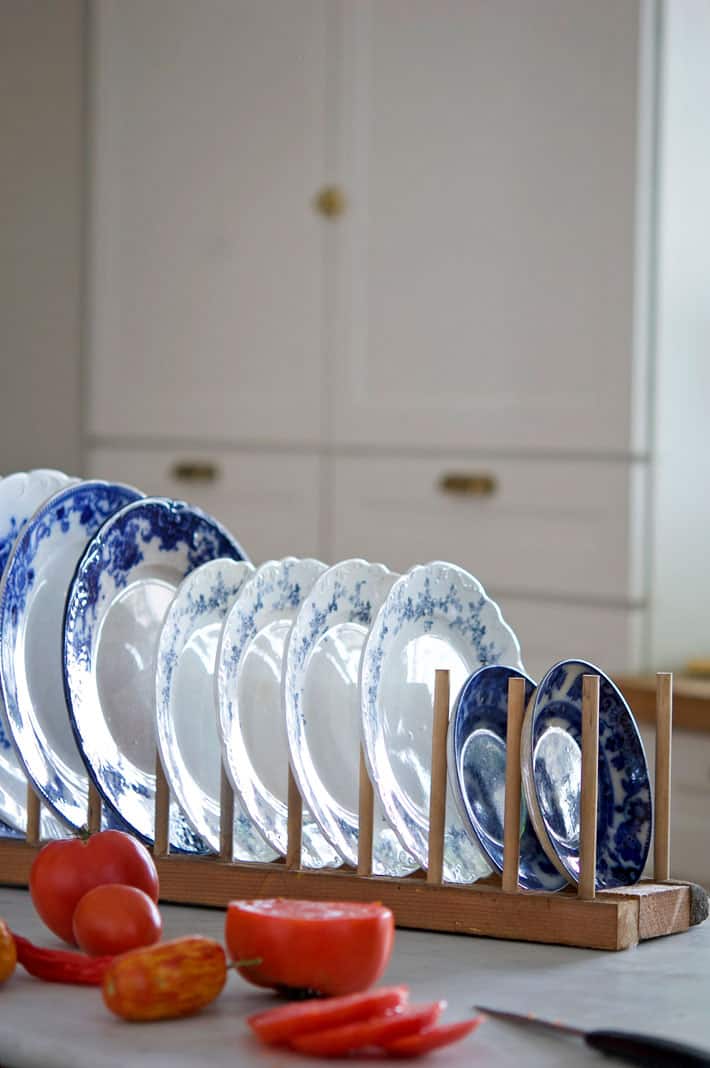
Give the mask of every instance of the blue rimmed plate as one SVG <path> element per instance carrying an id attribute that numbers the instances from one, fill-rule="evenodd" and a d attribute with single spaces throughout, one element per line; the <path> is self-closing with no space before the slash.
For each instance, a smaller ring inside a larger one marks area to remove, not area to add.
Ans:
<path id="1" fill-rule="evenodd" d="M 649 852 L 652 829 L 652 807 L 649 774 L 643 744 L 632 713 L 616 685 L 595 666 L 581 660 L 565 660 L 553 666 L 543 678 L 526 711 L 521 742 L 521 762 L 526 800 L 535 830 L 548 855 L 563 876 L 577 883 L 579 876 L 579 829 L 580 813 L 582 675 L 593 674 L 600 678 L 597 844 L 597 889 L 605 889 L 632 884 L 640 880 Z"/>
<path id="2" fill-rule="evenodd" d="M 112 517 L 85 551 L 69 589 L 64 629 L 64 682 L 71 721 L 87 767 L 106 805 L 123 819 L 133 832 L 150 844 L 154 835 L 155 759 L 155 672 L 159 634 L 170 603 L 186 573 L 217 556 L 244 560 L 242 548 L 226 530 L 206 514 L 186 504 L 161 498 L 146 498 L 128 505 Z M 171 807 L 170 842 L 175 849 L 203 852 L 204 847 L 175 805 Z"/>
<path id="3" fill-rule="evenodd" d="M 157 737 L 164 768 L 173 794 L 193 829 L 211 850 L 218 851 L 220 842 L 220 811 L 221 749 L 217 725 L 215 682 L 216 657 L 224 620 L 244 585 L 254 573 L 254 566 L 245 561 L 217 559 L 203 564 L 184 579 L 171 604 L 161 631 L 157 662 L 156 687 Z M 234 859 L 250 861 L 270 861 L 278 855 L 264 841 L 235 805 Z"/>
<path id="4" fill-rule="evenodd" d="M 287 794 L 289 755 L 282 699 L 282 681 L 287 644 L 294 620 L 302 603 L 326 565 L 317 560 L 290 558 L 264 563 L 243 589 L 225 621 L 217 661 L 217 687 L 220 731 L 225 768 L 233 784 L 243 812 L 251 819 L 266 841 L 280 854 L 285 854 L 287 846 Z M 319 829 L 308 809 L 303 806 L 302 855 L 304 866 L 317 868 L 340 865 L 341 858 Z"/>
<path id="5" fill-rule="evenodd" d="M 515 668 L 497 665 L 480 668 L 465 683 L 455 702 L 448 733 L 448 763 L 449 781 L 463 824 L 497 870 L 503 871 L 503 834 L 505 793 L 508 680 L 513 677 L 525 679 L 525 698 L 527 704 L 535 689 L 534 681 Z M 521 805 L 519 883 L 525 890 L 556 891 L 563 888 L 568 882 L 550 861 L 533 828 L 524 800 Z"/>
<path id="6" fill-rule="evenodd" d="M 1 681 L 9 728 L 28 778 L 49 807 L 69 828 L 82 829 L 86 823 L 88 788 L 87 773 L 73 735 L 64 698 L 62 675 L 62 632 L 66 592 L 78 562 L 87 545 L 106 520 L 124 506 L 142 495 L 131 487 L 100 481 L 77 482 L 53 495 L 28 520 L 17 539 L 8 560 L 0 587 Z"/>
<path id="7" fill-rule="evenodd" d="M 382 565 L 356 559 L 340 562 L 321 575 L 303 602 L 293 626 L 288 646 L 284 676 L 284 702 L 291 763 L 301 794 L 323 832 L 347 863 L 357 866 L 359 829 L 358 804 L 360 735 L 359 669 L 362 650 L 374 616 L 398 576 Z M 417 868 L 417 862 L 403 850 L 377 802 L 375 812 L 373 846 L 373 872 L 401 877 Z"/>
<path id="8" fill-rule="evenodd" d="M 505 662 L 523 671 L 517 639 L 477 580 L 467 572 L 449 563 L 436 562 L 415 567 L 395 582 L 375 618 L 363 652 L 360 683 L 363 744 L 369 773 L 388 819 L 404 847 L 423 867 L 427 865 L 434 679 L 436 669 L 449 669 L 452 696 L 456 694 L 467 677 L 479 666 Z M 444 877 L 447 881 L 470 882 L 490 873 L 490 867 L 481 850 L 473 844 L 461 822 L 449 787 L 444 849 Z"/>

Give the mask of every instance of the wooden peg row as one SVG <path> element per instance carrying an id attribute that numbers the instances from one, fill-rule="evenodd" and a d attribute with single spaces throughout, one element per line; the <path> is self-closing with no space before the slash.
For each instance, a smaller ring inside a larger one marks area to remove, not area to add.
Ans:
<path id="1" fill-rule="evenodd" d="M 35 791 L 31 784 L 27 784 L 27 799 L 26 803 L 27 813 L 26 838 L 27 843 L 31 845 L 36 845 L 40 842 L 41 820 L 41 801 L 39 796 Z"/>
<path id="2" fill-rule="evenodd" d="M 101 830 L 102 806 L 101 797 L 97 788 L 93 781 L 89 780 L 87 811 L 87 830 L 89 834 L 93 834 Z"/>
<path id="3" fill-rule="evenodd" d="M 525 706 L 525 679 L 513 677 L 508 680 L 508 696 L 506 746 L 505 801 L 504 812 L 504 842 L 502 888 L 505 893 L 515 893 L 519 891 L 520 833 L 521 781 L 520 753 L 522 724 Z"/>
<path id="4" fill-rule="evenodd" d="M 372 872 L 372 857 L 374 826 L 374 789 L 368 774 L 362 745 L 360 749 L 358 806 L 359 807 L 358 828 L 358 855 L 357 874 L 361 876 L 370 876 Z"/>
<path id="5" fill-rule="evenodd" d="M 156 755 L 156 779 L 154 808 L 155 816 L 154 842 L 153 853 L 157 856 L 169 854 L 169 829 L 170 795 L 169 787 L 160 756 L 159 751 Z"/>
<path id="6" fill-rule="evenodd" d="M 286 865 L 289 869 L 297 870 L 301 867 L 302 849 L 302 798 L 294 774 L 289 763 L 288 774 L 288 785 L 287 804 L 288 808 L 287 823 L 287 842 Z"/>
<path id="7" fill-rule="evenodd" d="M 584 900 L 593 900 L 596 893 L 596 866 L 598 778 L 599 720 L 599 702 L 600 676 L 584 674 L 583 678 L 582 699 L 582 758 L 580 800 L 580 866 L 578 888 L 578 897 Z"/>
<path id="8" fill-rule="evenodd" d="M 431 778 L 429 813 L 428 858 L 426 882 L 438 884 L 442 881 L 446 808 L 447 749 L 447 740 L 450 700 L 450 674 L 448 670 L 435 670 L 434 709 L 432 739 Z"/>
<path id="9" fill-rule="evenodd" d="M 221 860 L 232 863 L 233 857 L 234 825 L 234 791 L 223 765 L 221 765 L 220 774 L 220 841 L 219 856 Z"/>
<path id="10" fill-rule="evenodd" d="M 664 882 L 670 880 L 670 814 L 671 778 L 672 714 L 672 673 L 656 673 L 656 724 L 654 826 L 654 878 L 656 882 Z"/>

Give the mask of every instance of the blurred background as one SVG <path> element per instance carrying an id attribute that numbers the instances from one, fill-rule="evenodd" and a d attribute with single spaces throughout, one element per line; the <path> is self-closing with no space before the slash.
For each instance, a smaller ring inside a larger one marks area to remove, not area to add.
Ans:
<path id="1" fill-rule="evenodd" d="M 519 635 L 526 664 L 533 676 L 564 655 L 582 655 L 614 673 L 678 668 L 709 654 L 710 458 L 706 426 L 710 387 L 710 0 L 0 0 L 0 468 L 7 472 L 41 465 L 115 479 L 201 504 L 231 528 L 255 561 L 288 554 L 380 559 L 398 571 L 431 558 L 451 559 L 479 576 Z"/>

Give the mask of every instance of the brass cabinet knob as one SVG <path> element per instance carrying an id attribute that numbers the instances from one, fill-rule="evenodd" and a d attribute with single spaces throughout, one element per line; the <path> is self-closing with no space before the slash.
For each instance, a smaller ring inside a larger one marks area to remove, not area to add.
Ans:
<path id="1" fill-rule="evenodd" d="M 446 494 L 463 497 L 490 497 L 497 491 L 498 485 L 496 478 L 492 475 L 487 473 L 470 473 L 448 472 L 441 476 L 439 483 L 439 489 Z"/>
<path id="2" fill-rule="evenodd" d="M 347 202 L 344 192 L 338 187 L 334 185 L 324 186 L 315 198 L 315 205 L 316 209 L 320 214 L 329 219 L 334 219 L 339 217 L 345 213 Z"/>
<path id="3" fill-rule="evenodd" d="M 216 481 L 220 475 L 219 467 L 216 463 L 209 461 L 187 461 L 177 461 L 172 468 L 171 474 L 173 478 L 179 481 L 194 483 L 210 483 Z"/>

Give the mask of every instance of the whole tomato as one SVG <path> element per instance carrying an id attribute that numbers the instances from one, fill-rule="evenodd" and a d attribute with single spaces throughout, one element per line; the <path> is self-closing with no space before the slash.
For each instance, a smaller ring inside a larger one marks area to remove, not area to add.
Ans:
<path id="1" fill-rule="evenodd" d="M 274 899 L 229 902 L 224 936 L 233 961 L 258 959 L 258 963 L 238 969 L 243 978 L 259 986 L 313 991 L 323 995 L 342 995 L 365 990 L 377 981 L 389 961 L 394 941 L 394 921 L 392 911 L 379 903 L 332 902 Z"/>
<path id="2" fill-rule="evenodd" d="M 0 919 L 0 984 L 11 976 L 15 969 L 17 961 L 16 945 L 13 936 L 6 923 Z"/>
<path id="3" fill-rule="evenodd" d="M 39 915 L 52 932 L 70 944 L 75 944 L 72 926 L 74 910 L 84 894 L 98 885 L 114 883 L 136 886 L 157 902 L 159 885 L 157 872 L 152 858 L 147 850 L 138 840 L 121 831 L 109 830 L 93 834 L 88 840 L 73 839 L 54 841 L 45 845 L 33 862 L 30 874 L 30 890 L 33 903 Z"/>
<path id="4" fill-rule="evenodd" d="M 135 887 L 119 884 L 103 884 L 88 891 L 81 899 L 75 909 L 73 917 L 73 934 L 78 945 L 86 953 L 92 956 L 110 956 L 120 954 L 132 949 L 151 945 L 159 940 L 162 932 L 162 919 L 155 902 L 143 891 Z"/>

